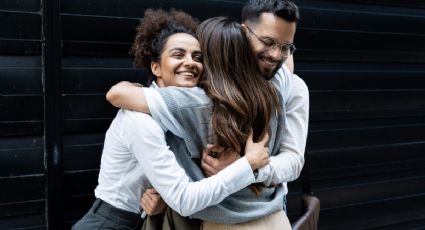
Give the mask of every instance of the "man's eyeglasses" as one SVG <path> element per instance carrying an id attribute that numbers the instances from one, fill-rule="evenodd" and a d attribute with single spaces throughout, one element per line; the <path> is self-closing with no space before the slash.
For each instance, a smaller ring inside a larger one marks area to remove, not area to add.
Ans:
<path id="1" fill-rule="evenodd" d="M 280 50 L 281 54 L 286 57 L 287 56 L 291 55 L 295 52 L 296 48 L 294 45 L 295 44 L 289 43 L 281 44 L 274 40 L 275 39 L 267 38 L 261 38 L 254 33 L 249 27 L 246 27 L 250 33 L 251 33 L 265 46 L 273 50 Z"/>

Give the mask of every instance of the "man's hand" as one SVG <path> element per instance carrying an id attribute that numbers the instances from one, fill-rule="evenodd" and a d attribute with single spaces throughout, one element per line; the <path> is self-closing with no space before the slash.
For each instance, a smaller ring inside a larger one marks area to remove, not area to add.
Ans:
<path id="1" fill-rule="evenodd" d="M 201 166 L 205 175 L 209 177 L 216 174 L 220 171 L 240 158 L 240 157 L 239 153 L 224 152 L 224 148 L 223 147 L 211 144 L 207 144 L 207 149 L 204 149 L 202 153 Z"/>
<path id="2" fill-rule="evenodd" d="M 251 166 L 252 170 L 254 170 L 262 167 L 268 164 L 270 160 L 269 159 L 268 147 L 266 147 L 269 139 L 269 136 L 267 132 L 262 139 L 258 142 L 253 142 L 253 132 L 251 128 L 248 138 L 247 139 L 247 140 L 245 148 L 245 153 L 244 157 L 246 157 Z"/>
<path id="3" fill-rule="evenodd" d="M 160 214 L 164 213 L 167 206 L 159 194 L 156 190 L 152 188 L 153 189 L 148 189 L 144 192 L 140 201 L 140 204 L 143 209 L 146 213 L 147 215 L 151 216 Z"/>

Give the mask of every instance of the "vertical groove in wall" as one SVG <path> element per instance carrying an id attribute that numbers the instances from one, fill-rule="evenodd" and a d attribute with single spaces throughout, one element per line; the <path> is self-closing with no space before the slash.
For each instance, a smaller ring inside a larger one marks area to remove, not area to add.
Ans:
<path id="1" fill-rule="evenodd" d="M 47 215 L 47 225 L 48 229 L 63 229 L 63 196 L 62 185 L 63 181 L 62 162 L 62 145 L 63 127 L 61 91 L 61 51 L 60 18 L 60 2 L 56 0 L 43 0 L 43 33 L 42 37 L 43 51 L 43 68 L 45 113 L 45 158 L 46 174 L 47 178 L 46 182 L 47 200 L 46 211 Z"/>

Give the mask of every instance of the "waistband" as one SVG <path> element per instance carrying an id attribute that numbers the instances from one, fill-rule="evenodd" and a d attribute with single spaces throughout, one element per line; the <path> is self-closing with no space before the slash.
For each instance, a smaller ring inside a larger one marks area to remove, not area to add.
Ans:
<path id="1" fill-rule="evenodd" d="M 97 198 L 94 203 L 93 205 L 94 209 L 94 213 L 102 216 L 117 223 L 130 227 L 130 228 L 139 229 L 141 228 L 143 223 L 143 219 L 141 218 L 140 214 L 138 214 L 117 208 L 102 200 L 98 198 Z"/>

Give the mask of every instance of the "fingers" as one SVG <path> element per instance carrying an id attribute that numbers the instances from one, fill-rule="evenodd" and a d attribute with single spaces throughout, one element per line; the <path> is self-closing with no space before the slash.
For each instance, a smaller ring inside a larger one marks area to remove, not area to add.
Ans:
<path id="1" fill-rule="evenodd" d="M 247 145 L 250 144 L 254 143 L 253 140 L 253 130 L 251 127 L 248 135 L 247 142 L 246 141 Z"/>
<path id="2" fill-rule="evenodd" d="M 140 199 L 140 204 L 143 210 L 150 216 L 155 215 L 162 212 L 166 206 L 160 195 L 157 193 L 155 189 L 147 189 L 143 194 L 141 200 Z"/>
<path id="3" fill-rule="evenodd" d="M 150 200 L 151 201 L 156 203 L 160 201 L 162 199 L 160 195 L 155 191 L 155 193 L 145 193 L 146 195 Z"/>
<path id="4" fill-rule="evenodd" d="M 263 167 L 268 164 L 269 164 L 270 160 L 268 156 L 268 155 L 267 151 L 263 151 L 265 152 L 262 152 L 261 156 L 259 156 L 258 161 L 257 168 L 259 168 Z"/>
<path id="5" fill-rule="evenodd" d="M 217 164 L 218 161 L 219 160 L 211 156 L 206 152 L 205 151 L 205 155 L 203 152 L 202 161 L 211 166 L 213 166 Z"/>
<path id="6" fill-rule="evenodd" d="M 205 175 L 209 177 L 209 176 L 214 175 L 214 168 L 213 166 L 217 160 L 217 159 L 214 158 L 210 156 L 206 153 L 203 153 L 202 159 L 201 162 L 201 168 L 202 168 Z"/>
<path id="7" fill-rule="evenodd" d="M 157 193 L 155 189 L 146 189 L 146 190 L 143 194 L 141 200 L 143 200 L 147 203 L 152 204 L 156 203 L 162 199 L 159 193 Z"/>
<path id="8" fill-rule="evenodd" d="M 211 156 L 204 151 L 202 156 L 201 165 L 205 175 L 210 176 L 215 175 L 222 170 L 240 158 L 240 156 L 238 153 L 226 152 L 222 152 L 222 153 L 219 158 L 215 158 Z"/>
<path id="9" fill-rule="evenodd" d="M 270 133 L 266 132 L 262 139 L 257 143 L 264 145 L 262 146 L 266 146 L 268 142 L 269 138 L 269 134 Z"/>
<path id="10" fill-rule="evenodd" d="M 201 163 L 201 166 L 205 175 L 205 176 L 209 177 L 216 174 L 213 173 L 213 168 L 211 166 L 204 164 Z"/>
<path id="11" fill-rule="evenodd" d="M 150 189 L 147 189 L 146 188 L 145 193 L 156 194 L 160 194 L 153 188 L 148 188 Z"/>
<path id="12" fill-rule="evenodd" d="M 222 154 L 223 151 L 225 150 L 224 147 L 219 146 L 214 144 L 208 144 L 207 147 L 207 154 L 215 158 L 219 158 Z"/>
<path id="13" fill-rule="evenodd" d="M 269 134 L 270 133 L 266 132 L 261 140 L 258 142 L 256 143 L 263 144 L 261 145 L 266 146 L 268 142 L 269 138 Z M 253 140 L 253 130 L 251 127 L 250 129 L 247 140 L 247 145 L 255 143 Z"/>
<path id="14" fill-rule="evenodd" d="M 146 214 L 151 216 L 153 211 L 153 209 L 152 205 L 150 201 L 150 198 L 147 197 L 146 193 L 144 193 L 140 201 L 141 206 L 142 208 L 146 213 Z"/>
<path id="15" fill-rule="evenodd" d="M 218 152 L 220 153 L 224 151 L 225 149 L 225 148 L 215 144 L 207 144 L 207 150 L 211 152 L 211 151 L 214 152 Z"/>

